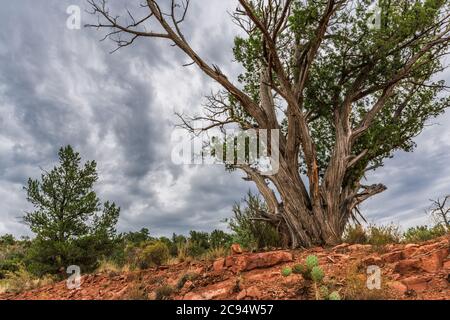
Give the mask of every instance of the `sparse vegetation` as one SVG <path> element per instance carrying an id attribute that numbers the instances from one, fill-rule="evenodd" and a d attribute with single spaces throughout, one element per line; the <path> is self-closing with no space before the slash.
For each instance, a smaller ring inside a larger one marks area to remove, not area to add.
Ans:
<path id="1" fill-rule="evenodd" d="M 446 234 L 447 232 L 446 228 L 442 225 L 437 225 L 433 227 L 421 226 L 410 228 L 404 233 L 404 242 L 409 243 L 417 243 L 421 242 L 426 241 L 440 237 Z"/>
<path id="2" fill-rule="evenodd" d="M 168 285 L 163 285 L 155 290 L 155 295 L 156 293 L 155 299 L 158 300 L 168 300 L 170 296 L 174 291 L 174 288 Z"/>
<path id="3" fill-rule="evenodd" d="M 292 269 L 288 267 L 284 268 L 283 268 L 281 272 L 282 276 L 287 277 L 291 275 L 292 273 Z"/>

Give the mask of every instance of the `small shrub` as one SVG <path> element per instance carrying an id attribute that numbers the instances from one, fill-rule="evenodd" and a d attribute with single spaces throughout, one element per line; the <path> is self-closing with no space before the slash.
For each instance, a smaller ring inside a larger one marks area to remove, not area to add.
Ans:
<path id="1" fill-rule="evenodd" d="M 401 232 L 399 231 L 399 227 L 391 224 L 391 225 L 380 226 L 372 225 L 368 227 L 369 238 L 368 243 L 375 246 L 383 246 L 387 244 L 399 243 L 401 239 Z"/>
<path id="2" fill-rule="evenodd" d="M 319 288 L 320 296 L 324 299 L 330 298 L 329 297 L 329 290 L 327 286 L 323 285 Z"/>
<path id="3" fill-rule="evenodd" d="M 307 269 L 311 271 L 313 268 L 319 265 L 319 262 L 317 256 L 313 255 L 309 255 L 306 259 L 305 262 Z"/>
<path id="4" fill-rule="evenodd" d="M 341 300 L 340 294 L 336 291 L 335 291 L 331 293 L 328 297 L 329 300 Z"/>
<path id="5" fill-rule="evenodd" d="M 185 274 L 181 276 L 177 283 L 176 287 L 178 290 L 182 289 L 186 282 L 189 281 L 195 280 L 198 276 L 198 274 L 192 273 L 185 273 Z"/>
<path id="6" fill-rule="evenodd" d="M 149 300 L 147 290 L 139 283 L 134 283 L 123 298 L 125 300 L 131 300 L 135 301 L 142 300 Z"/>
<path id="7" fill-rule="evenodd" d="M 213 247 L 209 249 L 204 253 L 203 257 L 205 260 L 212 261 L 222 257 L 226 257 L 228 255 L 229 251 L 227 248 L 219 246 L 220 247 Z"/>
<path id="8" fill-rule="evenodd" d="M 292 269 L 288 267 L 285 268 L 281 270 L 283 271 L 281 272 L 282 276 L 287 277 L 291 275 L 292 273 Z"/>
<path id="9" fill-rule="evenodd" d="M 357 224 L 355 225 L 347 225 L 347 226 L 344 233 L 343 240 L 344 242 L 352 244 L 366 244 L 368 241 L 368 237 L 365 230 L 361 225 Z"/>
<path id="10" fill-rule="evenodd" d="M 314 282 L 319 283 L 322 281 L 325 275 L 324 272 L 321 267 L 317 266 L 314 266 L 311 271 L 311 278 Z"/>
<path id="11" fill-rule="evenodd" d="M 168 300 L 170 296 L 174 291 L 174 288 L 168 285 L 164 285 L 156 289 L 155 294 L 156 294 L 155 299 L 158 300 Z"/>
<path id="12" fill-rule="evenodd" d="M 141 269 L 145 269 L 156 265 L 157 266 L 164 264 L 169 258 L 169 249 L 164 243 L 160 242 L 155 242 L 144 247 L 140 253 L 139 258 L 139 265 Z"/>
<path id="13" fill-rule="evenodd" d="M 49 275 L 43 276 L 40 278 L 35 277 L 34 275 L 27 271 L 23 265 L 20 265 L 18 270 L 14 272 L 7 272 L 4 279 L 0 280 L 0 292 L 18 293 L 35 289 L 44 286 L 51 284 L 56 280 Z"/>
<path id="14" fill-rule="evenodd" d="M 422 242 L 434 239 L 442 236 L 446 234 L 446 230 L 444 226 L 440 225 L 437 225 L 431 228 L 427 226 L 421 226 L 410 228 L 403 234 L 404 242 L 409 243 L 415 243 Z"/>

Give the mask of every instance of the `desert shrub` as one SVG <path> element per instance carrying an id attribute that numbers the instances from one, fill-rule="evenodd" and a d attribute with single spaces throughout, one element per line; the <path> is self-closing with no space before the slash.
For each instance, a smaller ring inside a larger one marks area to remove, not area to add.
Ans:
<path id="1" fill-rule="evenodd" d="M 155 299 L 158 300 L 168 300 L 170 296 L 174 291 L 174 288 L 168 285 L 163 285 L 155 290 L 155 295 L 156 293 Z"/>
<path id="2" fill-rule="evenodd" d="M 56 279 L 48 275 L 39 278 L 27 271 L 23 265 L 20 265 L 17 271 L 11 272 L 6 272 L 5 277 L 0 280 L 0 292 L 17 293 L 31 290 L 47 285 L 52 284 Z"/>
<path id="3" fill-rule="evenodd" d="M 348 300 L 385 300 L 389 298 L 389 292 L 387 288 L 386 281 L 381 281 L 381 289 L 376 289 L 370 290 L 367 286 L 367 274 L 359 272 L 359 267 L 357 263 L 348 266 L 344 271 L 343 277 L 345 282 L 342 292 L 343 299 Z"/>
<path id="4" fill-rule="evenodd" d="M 440 237 L 446 234 L 447 232 L 446 228 L 442 225 L 437 225 L 433 227 L 421 226 L 410 228 L 403 234 L 404 242 L 409 243 L 414 243 L 426 241 L 436 238 Z"/>
<path id="5" fill-rule="evenodd" d="M 247 197 L 243 199 L 245 207 L 243 209 L 239 203 L 234 205 L 233 209 L 234 217 L 230 219 L 225 219 L 233 233 L 233 242 L 238 243 L 245 248 L 252 250 L 256 250 L 273 247 L 280 247 L 282 244 L 279 234 L 273 226 L 264 221 L 259 220 L 261 211 L 267 211 L 266 205 L 258 196 L 248 193 Z"/>
<path id="6" fill-rule="evenodd" d="M 376 246 L 383 246 L 387 244 L 398 243 L 400 242 L 402 235 L 399 229 L 399 227 L 392 224 L 379 226 L 372 224 L 365 228 L 358 224 L 356 225 L 348 225 L 345 230 L 343 237 L 343 241 L 352 244 L 370 244 Z"/>
<path id="7" fill-rule="evenodd" d="M 134 301 L 145 300 L 149 300 L 148 295 L 148 293 L 146 289 L 141 283 L 137 282 L 134 282 L 127 291 L 123 298 L 123 300 L 130 300 Z"/>
<path id="8" fill-rule="evenodd" d="M 287 277 L 291 275 L 292 273 L 292 269 L 288 267 L 284 268 L 283 268 L 281 272 L 282 276 Z"/>
<path id="9" fill-rule="evenodd" d="M 343 239 L 344 242 L 352 244 L 366 244 L 368 241 L 368 237 L 365 230 L 362 225 L 358 224 L 354 225 L 348 224 L 344 232 Z"/>
<path id="10" fill-rule="evenodd" d="M 221 230 L 216 230 L 212 231 L 209 237 L 209 243 L 211 248 L 217 248 L 221 247 L 222 248 L 226 248 L 231 246 L 233 240 L 231 235 L 228 234 Z"/>
<path id="11" fill-rule="evenodd" d="M 139 254 L 139 260 L 138 264 L 141 269 L 145 269 L 154 266 L 158 266 L 164 264 L 168 260 L 170 256 L 168 247 L 162 242 L 157 242 L 151 243 L 143 247 Z"/>
<path id="12" fill-rule="evenodd" d="M 229 249 L 224 247 L 219 247 L 212 247 L 205 252 L 203 256 L 203 259 L 210 261 L 211 261 L 215 260 L 219 258 L 226 257 L 229 253 Z"/>
<path id="13" fill-rule="evenodd" d="M 182 275 L 178 281 L 176 287 L 178 290 L 182 289 L 186 282 L 189 281 L 195 280 L 198 276 L 198 274 L 194 273 L 186 273 Z"/>
<path id="14" fill-rule="evenodd" d="M 368 243 L 375 246 L 382 246 L 388 244 L 399 243 L 401 239 L 401 233 L 398 226 L 392 224 L 390 225 L 379 226 L 373 225 L 368 226 L 368 232 L 369 236 Z"/>

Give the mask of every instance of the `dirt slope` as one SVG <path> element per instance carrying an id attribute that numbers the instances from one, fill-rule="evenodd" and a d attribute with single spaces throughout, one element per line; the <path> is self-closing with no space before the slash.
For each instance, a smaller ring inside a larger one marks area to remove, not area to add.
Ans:
<path id="1" fill-rule="evenodd" d="M 337 290 L 344 299 L 445 299 L 450 300 L 450 237 L 445 237 L 427 243 L 402 245 L 390 245 L 382 250 L 374 248 L 369 245 L 351 245 L 345 244 L 329 249 L 317 248 L 299 251 L 275 251 L 255 254 L 247 253 L 235 254 L 225 259 L 220 259 L 212 263 L 186 263 L 141 271 L 116 274 L 112 272 L 100 274 L 83 276 L 81 288 L 77 290 L 67 290 L 65 281 L 20 294 L 1 294 L 0 299 L 156 299 L 158 294 L 170 299 L 296 299 L 301 300 L 314 298 L 310 283 L 299 275 L 294 274 L 287 277 L 281 275 L 282 268 L 300 263 L 310 254 L 317 255 L 326 275 L 324 281 L 331 290 Z M 382 290 L 368 290 L 366 286 L 367 278 L 367 268 L 370 264 L 379 266 L 382 274 Z M 169 287 L 174 288 L 173 292 L 162 292 Z"/>

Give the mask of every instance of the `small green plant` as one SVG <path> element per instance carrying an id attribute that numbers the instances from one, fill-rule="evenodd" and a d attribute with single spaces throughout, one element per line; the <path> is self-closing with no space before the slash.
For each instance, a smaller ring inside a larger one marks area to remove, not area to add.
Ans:
<path id="1" fill-rule="evenodd" d="M 366 244 L 368 241 L 368 236 L 365 229 L 364 229 L 362 225 L 358 224 L 352 225 L 354 224 L 348 224 L 344 232 L 343 239 L 344 242 L 352 244 Z"/>
<path id="2" fill-rule="evenodd" d="M 319 288 L 319 290 L 320 296 L 325 299 L 329 297 L 329 290 L 327 286 L 323 285 Z"/>
<path id="3" fill-rule="evenodd" d="M 317 266 L 316 266 L 312 268 L 311 273 L 311 279 L 316 283 L 321 283 L 325 275 L 324 272 L 321 267 Z"/>
<path id="4" fill-rule="evenodd" d="M 168 260 L 170 255 L 168 247 L 164 243 L 160 242 L 155 242 L 144 247 L 140 253 L 139 258 L 139 265 L 141 269 L 145 269 L 156 265 L 157 266 L 164 264 Z"/>
<path id="5" fill-rule="evenodd" d="M 287 267 L 283 269 L 282 270 L 281 272 L 282 276 L 287 277 L 291 275 L 292 273 L 292 269 L 288 267 Z"/>
<path id="6" fill-rule="evenodd" d="M 315 267 L 319 265 L 319 262 L 317 256 L 313 255 L 309 255 L 306 259 L 305 262 L 307 269 L 310 271 Z"/>
<path id="7" fill-rule="evenodd" d="M 297 264 L 293 266 L 292 272 L 295 274 L 304 274 L 307 270 L 306 266 L 301 264 Z"/>
<path id="8" fill-rule="evenodd" d="M 328 297 L 329 300 L 341 300 L 340 294 L 336 291 L 333 291 Z"/>
<path id="9" fill-rule="evenodd" d="M 174 291 L 174 288 L 168 285 L 164 285 L 156 289 L 155 294 L 156 294 L 155 299 L 158 300 L 168 300 L 170 296 Z"/>

